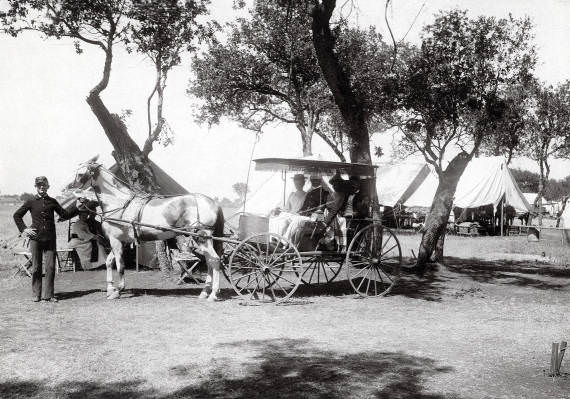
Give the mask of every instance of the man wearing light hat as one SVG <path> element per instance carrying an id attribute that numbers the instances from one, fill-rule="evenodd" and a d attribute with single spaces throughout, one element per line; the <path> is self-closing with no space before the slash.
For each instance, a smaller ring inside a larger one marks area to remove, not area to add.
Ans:
<path id="1" fill-rule="evenodd" d="M 55 199 L 47 195 L 49 184 L 46 176 L 40 176 L 35 179 L 35 186 L 38 194 L 32 199 L 26 201 L 13 215 L 16 224 L 21 234 L 30 239 L 30 249 L 32 260 L 32 280 L 33 302 L 39 302 L 42 297 L 42 263 L 43 257 L 45 254 L 46 281 L 43 300 L 57 302 L 54 293 L 55 263 L 56 249 L 56 232 L 54 218 L 54 211 L 63 219 L 68 219 L 74 215 L 65 211 Z M 31 227 L 27 227 L 23 220 L 23 216 L 29 211 L 32 219 Z"/>

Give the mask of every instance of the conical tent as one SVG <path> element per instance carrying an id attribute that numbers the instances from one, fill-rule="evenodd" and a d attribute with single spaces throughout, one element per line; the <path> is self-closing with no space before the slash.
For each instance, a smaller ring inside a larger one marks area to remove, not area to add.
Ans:
<path id="1" fill-rule="evenodd" d="M 466 168 L 458 183 L 454 200 L 454 206 L 465 208 L 472 208 L 492 204 L 496 207 L 504 197 L 506 205 L 510 205 L 520 212 L 528 212 L 532 209 L 517 184 L 503 157 L 483 157 L 473 159 Z M 438 184 L 438 178 L 434 173 L 430 173 L 423 182 L 404 204 L 409 207 L 430 207 L 436 192 Z"/>

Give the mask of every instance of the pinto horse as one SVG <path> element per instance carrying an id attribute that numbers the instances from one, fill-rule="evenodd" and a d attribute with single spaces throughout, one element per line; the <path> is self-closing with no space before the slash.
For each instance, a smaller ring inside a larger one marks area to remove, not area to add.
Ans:
<path id="1" fill-rule="evenodd" d="M 198 297 L 212 301 L 217 300 L 219 285 L 221 264 L 222 242 L 211 237 L 223 237 L 224 217 L 221 207 L 213 200 L 205 195 L 194 193 L 184 195 L 161 197 L 136 192 L 100 164 L 91 161 L 85 164 L 85 171 L 78 171 L 74 181 L 66 186 L 66 190 L 72 191 L 75 196 L 82 198 L 95 199 L 102 210 L 102 228 L 110 242 L 112 251 L 106 259 L 107 277 L 107 299 L 117 299 L 125 288 L 123 249 L 123 243 L 131 243 L 137 240 L 144 241 L 166 240 L 181 234 L 180 230 L 188 231 L 193 234 L 196 250 L 205 256 L 208 267 L 208 273 L 205 286 Z M 118 289 L 114 288 L 112 265 L 114 259 L 120 278 Z"/>

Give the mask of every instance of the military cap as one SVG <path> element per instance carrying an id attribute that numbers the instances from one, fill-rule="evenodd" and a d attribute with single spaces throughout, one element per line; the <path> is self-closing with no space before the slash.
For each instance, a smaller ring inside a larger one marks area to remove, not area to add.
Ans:
<path id="1" fill-rule="evenodd" d="M 35 178 L 35 184 L 36 186 L 41 184 L 48 185 L 49 185 L 49 183 L 47 177 L 43 176 L 40 176 Z"/>

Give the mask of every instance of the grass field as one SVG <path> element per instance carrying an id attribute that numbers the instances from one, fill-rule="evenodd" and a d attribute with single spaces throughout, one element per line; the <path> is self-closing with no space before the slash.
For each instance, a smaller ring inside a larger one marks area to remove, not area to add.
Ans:
<path id="1" fill-rule="evenodd" d="M 446 248 L 446 265 L 429 272 L 422 280 L 405 274 L 393 293 L 386 298 L 356 299 L 342 273 L 340 280 L 324 287 L 300 287 L 289 306 L 244 306 L 225 282 L 221 302 L 209 303 L 196 299 L 201 287 L 190 284 L 179 286 L 154 271 L 127 272 L 127 294 L 117 302 L 104 300 L 105 271 L 69 272 L 57 275 L 56 288 L 60 303 L 30 303 L 30 282 L 28 278 L 0 279 L 0 398 L 417 398 L 421 399 L 528 398 L 570 398 L 570 380 L 567 375 L 553 379 L 547 376 L 551 343 L 570 339 L 570 274 L 563 257 L 568 256 L 564 247 L 527 242 L 525 237 L 492 237 L 474 238 L 448 237 Z M 417 251 L 419 235 L 400 235 L 404 255 Z M 0 222 L 0 231 L 6 238 L 16 230 L 5 217 Z M 1 254 L 0 264 L 5 270 L 11 261 L 7 250 Z M 565 358 L 562 371 L 568 371 L 570 362 Z M 0 214 L 11 217 L 11 210 Z"/>

